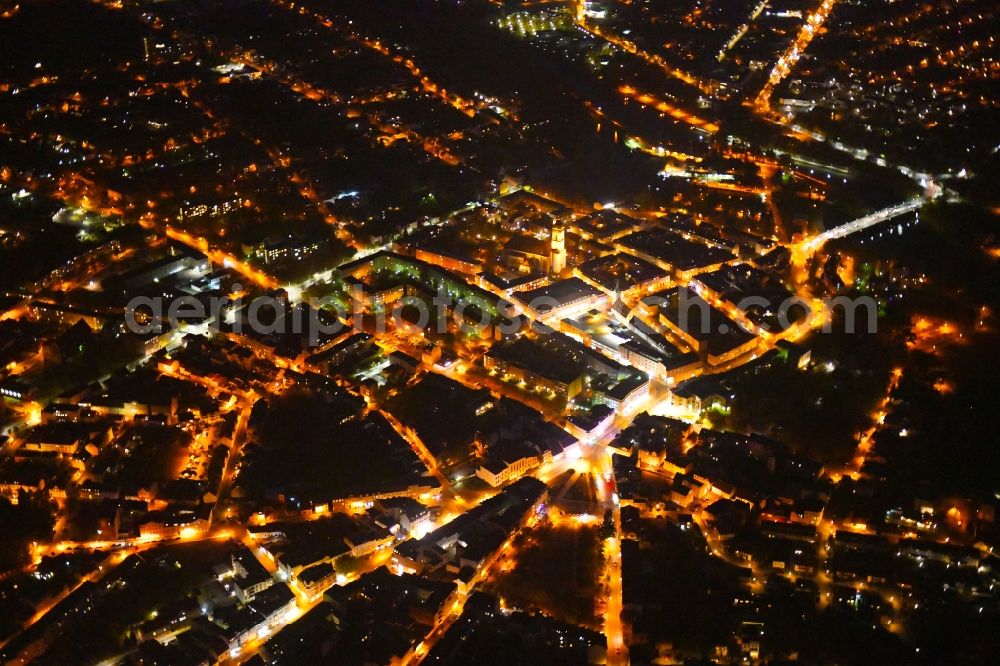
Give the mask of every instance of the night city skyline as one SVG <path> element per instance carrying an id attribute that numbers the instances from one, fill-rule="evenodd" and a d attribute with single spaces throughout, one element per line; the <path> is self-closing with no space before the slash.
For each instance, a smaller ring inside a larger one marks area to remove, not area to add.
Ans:
<path id="1" fill-rule="evenodd" d="M 999 8 L 987 0 L 106 0 L 0 0 L 0 569 L 0 663 L 20 665 L 467 664 L 972 665 L 995 663 L 1000 652 L 1000 418 L 1000 225 Z"/>

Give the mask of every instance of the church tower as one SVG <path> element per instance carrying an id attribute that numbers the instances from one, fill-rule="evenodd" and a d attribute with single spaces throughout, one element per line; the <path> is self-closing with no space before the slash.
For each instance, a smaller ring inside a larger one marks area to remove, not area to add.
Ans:
<path id="1" fill-rule="evenodd" d="M 550 272 L 553 274 L 560 274 L 566 268 L 565 228 L 562 222 L 557 221 L 552 224 L 551 235 Z"/>

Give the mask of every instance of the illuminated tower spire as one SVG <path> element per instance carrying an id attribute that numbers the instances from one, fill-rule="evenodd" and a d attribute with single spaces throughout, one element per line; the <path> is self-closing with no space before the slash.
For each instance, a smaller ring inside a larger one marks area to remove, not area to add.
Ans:
<path id="1" fill-rule="evenodd" d="M 565 228 L 562 222 L 557 221 L 553 223 L 551 233 L 550 273 L 559 274 L 566 268 Z"/>

